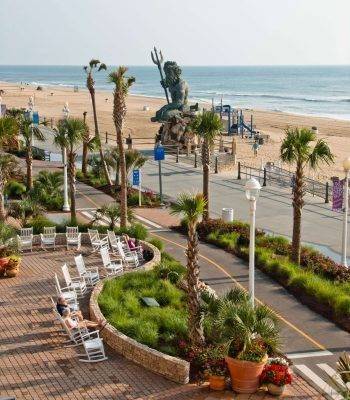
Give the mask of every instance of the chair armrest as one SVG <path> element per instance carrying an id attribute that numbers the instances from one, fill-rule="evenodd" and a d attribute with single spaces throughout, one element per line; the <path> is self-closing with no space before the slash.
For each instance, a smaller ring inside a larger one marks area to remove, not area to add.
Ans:
<path id="1" fill-rule="evenodd" d="M 90 272 L 89 271 L 98 273 L 99 271 L 98 267 L 88 267 L 90 268 L 86 268 L 86 271 Z"/>
<path id="2" fill-rule="evenodd" d="M 75 277 L 71 278 L 72 282 L 84 282 L 85 284 L 85 277 L 83 276 L 79 276 L 81 277 Z"/>
<path id="3" fill-rule="evenodd" d="M 82 339 L 86 338 L 90 338 L 90 337 L 95 335 L 97 339 L 98 337 L 99 339 L 99 331 L 97 330 L 95 331 L 93 331 L 86 334 L 82 335 L 81 336 Z"/>

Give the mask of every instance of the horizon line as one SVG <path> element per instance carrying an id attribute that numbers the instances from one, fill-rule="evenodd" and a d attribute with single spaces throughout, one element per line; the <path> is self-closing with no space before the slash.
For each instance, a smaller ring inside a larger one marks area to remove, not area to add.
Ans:
<path id="1" fill-rule="evenodd" d="M 201 64 L 180 64 L 181 67 L 345 67 L 350 66 L 350 64 L 207 64 L 209 65 Z M 0 67 L 83 67 L 85 64 L 1 64 L 0 62 Z M 119 65 L 124 65 L 128 67 L 153 67 L 153 64 L 107 64 L 107 66 L 115 67 Z"/>

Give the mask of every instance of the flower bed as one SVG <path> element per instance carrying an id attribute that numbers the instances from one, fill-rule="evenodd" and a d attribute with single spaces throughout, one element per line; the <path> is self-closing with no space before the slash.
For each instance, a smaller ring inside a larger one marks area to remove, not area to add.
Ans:
<path id="1" fill-rule="evenodd" d="M 291 246 L 288 239 L 281 237 L 272 237 L 261 231 L 257 231 L 256 246 L 256 266 L 280 283 L 304 304 L 336 323 L 345 330 L 350 331 L 350 270 L 336 263 L 331 259 L 308 247 L 303 246 L 300 266 L 290 261 Z M 249 258 L 249 225 L 238 221 L 231 223 L 226 223 L 221 220 L 210 220 L 206 222 L 201 222 L 198 227 L 198 234 L 200 239 L 213 244 L 246 260 Z M 185 226 L 174 227 L 185 234 Z"/>

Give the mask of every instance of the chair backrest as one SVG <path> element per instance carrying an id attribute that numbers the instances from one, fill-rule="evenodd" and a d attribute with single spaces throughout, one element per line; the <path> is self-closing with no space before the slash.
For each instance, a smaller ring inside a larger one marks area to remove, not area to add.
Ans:
<path id="1" fill-rule="evenodd" d="M 20 231 L 20 238 L 27 239 L 32 237 L 33 235 L 33 227 L 29 227 L 31 228 L 21 228 Z"/>
<path id="2" fill-rule="evenodd" d="M 58 294 L 62 293 L 61 292 L 61 288 L 58 278 L 57 274 L 55 274 L 54 276 L 55 282 L 55 284 Z"/>
<path id="3" fill-rule="evenodd" d="M 43 230 L 43 235 L 47 237 L 52 237 L 56 235 L 56 227 L 44 227 Z"/>
<path id="4" fill-rule="evenodd" d="M 114 231 L 111 231 L 107 230 L 108 239 L 109 239 L 111 245 L 115 245 L 117 242 L 118 244 L 119 238 L 117 238 Z"/>
<path id="5" fill-rule="evenodd" d="M 110 258 L 109 251 L 107 247 L 101 247 L 100 252 L 104 268 L 105 267 L 111 264 Z"/>
<path id="6" fill-rule="evenodd" d="M 88 232 L 91 243 L 95 243 L 100 241 L 99 234 L 98 230 L 94 229 L 88 229 Z"/>
<path id="7" fill-rule="evenodd" d="M 83 257 L 80 253 L 78 256 L 74 257 L 75 262 L 79 275 L 82 275 L 86 273 L 86 269 Z"/>
<path id="8" fill-rule="evenodd" d="M 67 226 L 66 229 L 66 237 L 70 239 L 77 239 L 79 234 L 79 232 L 78 227 L 71 227 Z"/>
<path id="9" fill-rule="evenodd" d="M 67 264 L 64 264 L 62 267 L 62 272 L 67 286 L 70 286 L 72 282 L 72 280 L 68 269 Z"/>
<path id="10" fill-rule="evenodd" d="M 125 253 L 121 242 L 119 242 L 121 241 L 117 242 L 117 247 L 119 255 L 124 259 L 125 257 Z"/>

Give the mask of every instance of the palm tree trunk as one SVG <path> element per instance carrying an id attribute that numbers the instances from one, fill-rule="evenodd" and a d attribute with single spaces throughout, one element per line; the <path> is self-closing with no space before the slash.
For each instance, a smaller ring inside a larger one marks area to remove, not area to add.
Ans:
<path id="1" fill-rule="evenodd" d="M 206 220 L 205 221 L 209 219 L 209 187 L 210 165 L 210 150 L 208 141 L 205 139 L 203 140 L 202 149 L 202 158 L 203 180 L 203 197 L 206 203 L 204 208 L 203 215 L 203 220 Z"/>
<path id="2" fill-rule="evenodd" d="M 95 96 L 95 92 L 93 88 L 90 92 L 92 103 L 94 120 L 95 132 L 95 137 L 98 139 L 99 143 L 99 151 L 102 164 L 105 177 L 106 177 L 108 185 L 111 187 L 112 183 L 108 169 L 105 159 L 103 151 L 103 149 L 99 132 L 96 107 Z"/>
<path id="3" fill-rule="evenodd" d="M 5 204 L 4 200 L 3 187 L 0 192 L 0 221 L 3 222 L 7 219 L 6 218 Z"/>
<path id="4" fill-rule="evenodd" d="M 204 337 L 202 323 L 202 319 L 200 311 L 199 280 L 198 253 L 198 240 L 196 230 L 196 224 L 192 223 L 189 223 L 188 232 L 188 240 L 186 253 L 187 257 L 187 276 L 188 296 L 189 318 L 188 322 L 189 330 L 189 337 L 193 345 L 200 346 L 204 344 Z"/>
<path id="5" fill-rule="evenodd" d="M 120 183 L 120 206 L 121 210 L 120 221 L 120 225 L 123 229 L 127 224 L 127 177 L 126 168 L 125 153 L 123 143 L 122 131 L 119 129 L 117 129 L 117 143 L 119 155 L 119 161 Z"/>
<path id="6" fill-rule="evenodd" d="M 303 199 L 303 166 L 301 162 L 298 162 L 297 164 L 295 184 L 294 190 L 293 203 L 293 224 L 292 247 L 292 255 L 291 257 L 293 262 L 300 264 L 301 242 L 301 225 L 302 209 L 304 204 Z"/>
<path id="7" fill-rule="evenodd" d="M 75 224 L 76 218 L 76 172 L 75 159 L 76 157 L 73 151 L 69 151 L 68 162 L 68 176 L 69 180 L 70 198 L 71 222 Z"/>
<path id="8" fill-rule="evenodd" d="M 82 158 L 82 172 L 84 176 L 85 178 L 87 174 L 87 170 L 88 152 L 88 143 L 90 138 L 89 137 L 89 132 L 86 132 L 86 135 L 84 135 L 83 145 Z M 86 111 L 85 113 L 84 111 L 83 116 L 84 123 L 86 123 Z"/>
<path id="9" fill-rule="evenodd" d="M 27 175 L 27 189 L 28 191 L 32 189 L 33 187 L 32 168 L 32 158 L 33 160 L 32 152 L 32 148 L 30 147 L 28 147 L 26 155 L 26 159 Z"/>

